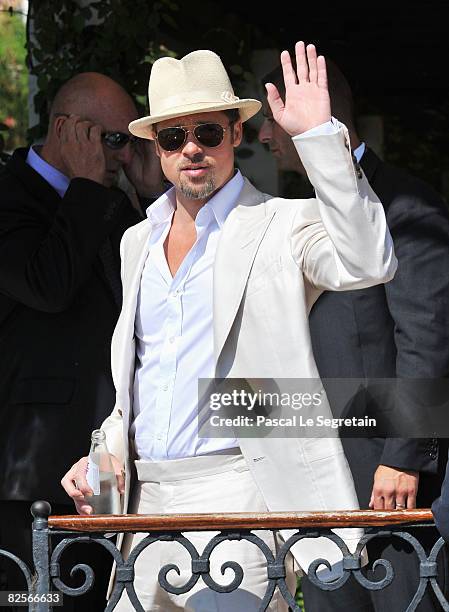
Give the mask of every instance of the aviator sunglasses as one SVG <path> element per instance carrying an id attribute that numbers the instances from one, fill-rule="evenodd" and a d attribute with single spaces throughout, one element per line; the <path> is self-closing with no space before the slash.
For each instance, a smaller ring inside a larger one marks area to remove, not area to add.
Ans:
<path id="1" fill-rule="evenodd" d="M 219 146 L 222 142 L 227 129 L 217 123 L 203 123 L 203 124 L 184 126 L 180 126 L 164 128 L 158 131 L 155 137 L 161 148 L 168 152 L 172 152 L 178 150 L 183 146 L 187 139 L 188 134 L 192 133 L 197 142 L 203 146 L 212 148 Z"/>
<path id="2" fill-rule="evenodd" d="M 102 132 L 101 136 L 102 140 L 107 147 L 114 150 L 122 149 L 126 144 L 130 143 L 133 145 L 140 139 L 136 136 L 132 135 L 117 131 L 118 132 Z M 56 112 L 53 115 L 56 117 L 69 117 L 70 115 L 66 113 Z"/>

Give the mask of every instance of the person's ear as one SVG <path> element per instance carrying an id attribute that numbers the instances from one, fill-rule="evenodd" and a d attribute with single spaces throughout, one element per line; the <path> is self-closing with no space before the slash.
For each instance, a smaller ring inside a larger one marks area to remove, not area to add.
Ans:
<path id="1" fill-rule="evenodd" d="M 242 122 L 239 118 L 239 120 L 235 122 L 232 126 L 233 134 L 232 142 L 234 147 L 238 147 L 240 144 L 242 140 L 243 134 L 243 129 Z"/>
<path id="2" fill-rule="evenodd" d="M 53 119 L 53 125 L 52 129 L 54 133 L 58 140 L 61 138 L 61 130 L 64 123 L 67 119 L 67 117 L 63 116 L 58 116 Z"/>
<path id="3" fill-rule="evenodd" d="M 152 130 L 153 142 L 154 142 L 156 155 L 160 158 L 161 158 L 161 154 L 158 141 L 155 137 L 157 133 L 155 127 L 156 126 L 153 126 L 151 132 Z"/>

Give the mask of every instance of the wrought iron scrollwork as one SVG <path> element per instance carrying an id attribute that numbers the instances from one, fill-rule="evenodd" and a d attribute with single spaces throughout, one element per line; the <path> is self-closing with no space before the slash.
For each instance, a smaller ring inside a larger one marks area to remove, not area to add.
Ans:
<path id="1" fill-rule="evenodd" d="M 0 556 L 8 559 L 15 563 L 19 568 L 24 576 L 27 586 L 27 590 L 30 591 L 32 587 L 32 574 L 27 564 L 15 555 L 10 552 L 6 550 L 0 549 Z"/>
<path id="2" fill-rule="evenodd" d="M 225 585 L 213 574 L 212 554 L 223 542 L 243 540 L 257 547 L 266 560 L 267 584 L 265 592 L 259 603 L 258 612 L 264 612 L 268 607 L 277 589 L 285 601 L 294 612 L 301 612 L 293 594 L 289 590 L 286 578 L 287 557 L 295 545 L 307 538 L 325 538 L 333 542 L 341 554 L 341 571 L 334 577 L 322 577 L 321 569 L 332 569 L 327 559 L 316 559 L 309 566 L 308 577 L 316 587 L 326 591 L 337 591 L 353 576 L 362 587 L 371 591 L 387 588 L 394 579 L 394 568 L 388 559 L 371 559 L 370 569 L 383 568 L 383 576 L 375 580 L 368 578 L 364 569 L 366 545 L 377 538 L 398 539 L 408 544 L 413 550 L 419 563 L 419 580 L 416 591 L 405 612 L 414 612 L 423 598 L 426 588 L 432 589 L 443 610 L 449 612 L 449 604 L 438 582 L 437 562 L 444 545 L 443 538 L 438 539 L 428 555 L 419 540 L 407 528 L 412 525 L 396 524 L 391 519 L 387 529 L 379 526 L 368 528 L 354 551 L 350 551 L 344 540 L 329 527 L 305 528 L 297 529 L 280 547 L 275 554 L 256 531 L 268 527 L 241 525 L 211 533 L 210 539 L 200 554 L 188 536 L 188 530 L 197 531 L 191 527 L 181 529 L 170 526 L 164 531 L 150 531 L 132 550 L 125 560 L 114 542 L 103 534 L 110 532 L 109 528 L 99 533 L 84 533 L 77 531 L 52 529 L 48 527 L 49 505 L 44 502 L 33 504 L 35 520 L 33 526 L 33 538 L 34 572 L 20 559 L 11 552 L 0 550 L 0 557 L 6 557 L 19 567 L 23 574 L 30 594 L 37 594 L 56 589 L 69 597 L 80 597 L 90 590 L 94 582 L 94 571 L 88 564 L 78 563 L 69 571 L 72 578 L 76 572 L 83 574 L 83 583 L 77 587 L 71 587 L 62 580 L 60 571 L 61 557 L 66 549 L 79 543 L 91 543 L 97 546 L 103 546 L 111 555 L 115 563 L 116 572 L 115 584 L 104 612 L 112 612 L 125 591 L 134 609 L 140 612 L 144 610 L 134 586 L 135 565 L 143 550 L 158 542 L 175 542 L 181 545 L 190 557 L 190 575 L 180 584 L 173 584 L 173 572 L 181 576 L 180 567 L 173 563 L 162 566 L 158 572 L 158 580 L 162 589 L 176 595 L 187 593 L 193 589 L 200 579 L 210 589 L 218 593 L 231 593 L 241 587 L 246 569 L 234 560 L 223 561 L 219 568 L 221 575 L 226 576 Z M 41 601 L 32 609 L 37 612 L 49 612 L 51 604 Z M 55 535 L 64 537 L 50 553 L 50 540 Z M 143 531 L 141 523 L 135 531 Z M 412 526 L 426 528 L 429 524 Z M 227 570 L 232 570 L 230 579 Z"/>

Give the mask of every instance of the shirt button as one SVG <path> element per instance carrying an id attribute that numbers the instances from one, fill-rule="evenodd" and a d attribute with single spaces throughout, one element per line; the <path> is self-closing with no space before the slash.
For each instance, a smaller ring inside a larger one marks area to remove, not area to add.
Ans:
<path id="1" fill-rule="evenodd" d="M 168 386 L 166 383 L 164 386 L 163 384 L 163 388 L 162 386 L 163 391 L 167 391 L 168 390 Z"/>
<path id="2" fill-rule="evenodd" d="M 173 344 L 175 340 L 175 339 L 174 337 L 170 337 L 169 340 L 170 343 Z"/>

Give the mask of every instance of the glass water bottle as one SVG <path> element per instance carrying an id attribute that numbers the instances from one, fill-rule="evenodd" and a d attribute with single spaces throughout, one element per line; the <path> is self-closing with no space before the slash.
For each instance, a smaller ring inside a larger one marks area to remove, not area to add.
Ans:
<path id="1" fill-rule="evenodd" d="M 86 476 L 89 485 L 93 491 L 93 495 L 86 499 L 93 508 L 95 514 L 121 514 L 120 495 L 117 486 L 117 479 L 113 467 L 110 455 L 106 443 L 106 436 L 103 430 L 99 429 L 92 432 L 91 441 L 91 446 L 89 454 L 88 468 Z"/>

